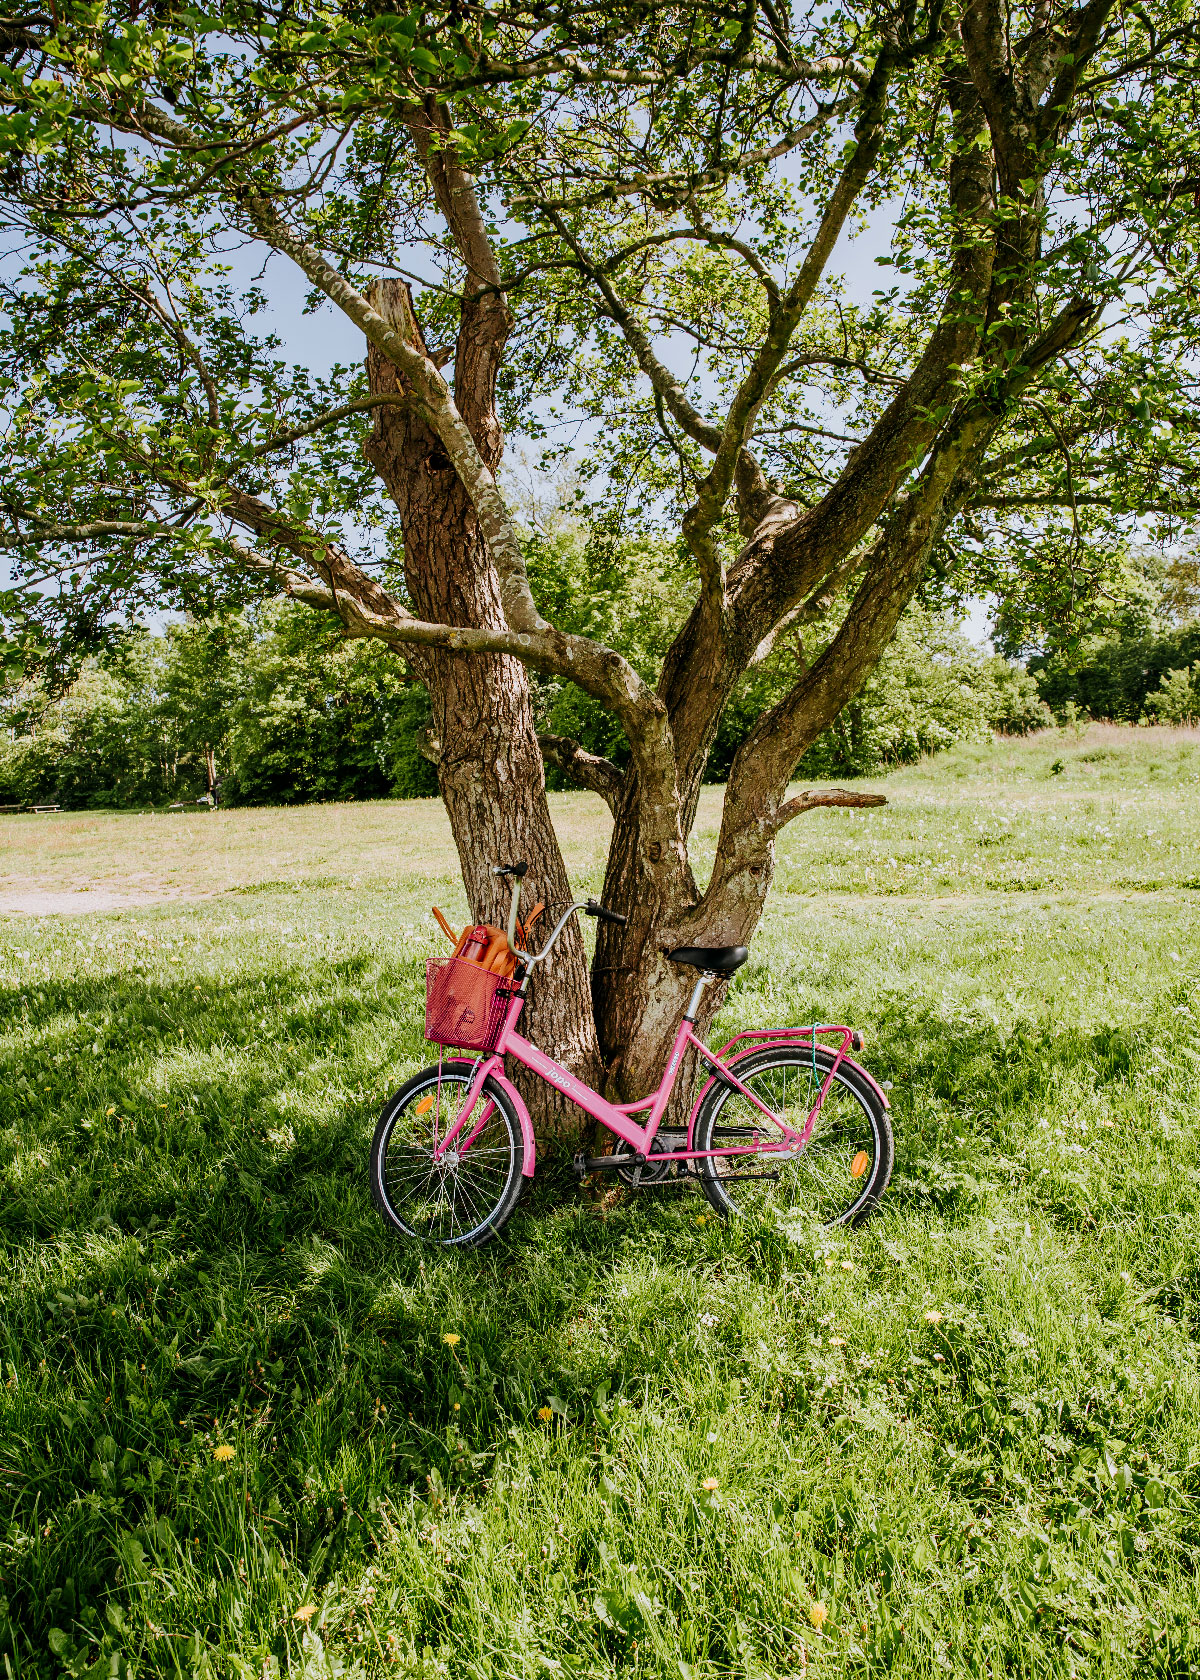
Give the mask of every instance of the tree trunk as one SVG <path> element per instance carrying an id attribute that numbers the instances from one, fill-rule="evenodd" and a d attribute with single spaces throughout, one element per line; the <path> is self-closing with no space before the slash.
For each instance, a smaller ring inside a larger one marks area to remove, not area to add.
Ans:
<path id="1" fill-rule="evenodd" d="M 670 961 L 669 952 L 684 944 L 719 946 L 749 944 L 760 920 L 774 865 L 774 846 L 768 845 L 762 866 L 742 880 L 743 892 L 726 891 L 717 905 L 708 905 L 697 890 L 687 902 L 657 905 L 648 872 L 639 868 L 640 847 L 639 792 L 630 774 L 617 808 L 604 889 L 605 901 L 630 915 L 630 927 L 601 926 L 593 971 L 593 993 L 600 1050 L 611 1095 L 617 1100 L 632 1101 L 648 1093 L 657 1083 L 697 975 L 696 969 Z M 719 1011 L 729 984 L 715 981 L 706 991 L 697 1018 L 697 1030 L 703 1035 Z"/>
<path id="2" fill-rule="evenodd" d="M 548 914 L 569 904 L 573 895 L 549 811 L 526 668 L 506 655 L 457 654 L 441 649 L 423 649 L 411 660 L 429 690 L 433 714 L 433 755 L 473 917 L 501 926 L 506 922 L 510 886 L 491 875 L 493 864 L 524 859 L 530 866 L 522 891 L 525 907 L 545 899 Z M 456 625 L 504 626 L 498 578 L 468 495 L 435 435 L 414 412 L 398 405 L 378 408 L 365 452 L 395 501 L 402 522 L 406 584 L 416 613 L 423 619 Z M 531 989 L 528 1034 L 589 1083 L 597 1083 L 600 1068 L 584 945 L 577 925 L 571 924 Z M 540 1135 L 549 1142 L 571 1143 L 580 1134 L 585 1116 L 540 1081 L 527 1081 L 518 1077 Z M 367 356 L 371 392 L 398 392 L 404 387 L 393 364 L 372 347 Z M 374 305 L 394 318 L 411 308 L 399 282 L 383 282 L 374 288 Z M 492 467 L 499 458 L 498 441 L 490 448 Z"/>

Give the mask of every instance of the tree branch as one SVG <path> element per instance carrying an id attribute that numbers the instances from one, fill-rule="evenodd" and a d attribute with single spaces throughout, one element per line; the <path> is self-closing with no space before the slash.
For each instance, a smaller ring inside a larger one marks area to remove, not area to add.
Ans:
<path id="1" fill-rule="evenodd" d="M 696 505 L 684 520 L 684 531 L 698 537 L 711 531 L 722 512 L 733 482 L 737 461 L 760 406 L 785 355 L 794 332 L 809 303 L 853 205 L 869 179 L 882 144 L 888 88 L 894 61 L 885 51 L 876 60 L 855 127 L 853 145 L 796 278 L 771 313 L 767 334 L 730 404 L 713 465 L 698 494 Z"/>
<path id="2" fill-rule="evenodd" d="M 123 537 L 146 538 L 178 535 L 180 527 L 164 522 L 105 520 L 96 520 L 82 523 L 36 523 L 35 529 L 27 534 L 16 532 L 0 535 L 0 548 L 12 550 L 33 547 L 40 544 L 90 541 L 106 537 Z"/>
<path id="3" fill-rule="evenodd" d="M 273 203 L 259 195 L 247 195 L 242 199 L 257 231 L 266 242 L 287 256 L 405 373 L 413 388 L 415 400 L 442 442 L 475 508 L 498 571 L 506 620 L 515 630 L 528 636 L 550 629 L 534 602 L 518 537 L 492 471 L 487 466 L 441 372 L 426 355 L 414 348 L 415 328 L 405 336 L 391 326 L 333 266 L 285 223 Z"/>
<path id="4" fill-rule="evenodd" d="M 327 585 L 293 570 L 274 557 L 263 555 L 232 533 L 228 533 L 224 540 L 246 566 L 273 580 L 290 596 L 313 607 L 341 615 L 338 598 Z"/>
<path id="5" fill-rule="evenodd" d="M 992 224 L 992 158 L 977 142 L 982 118 L 977 94 L 966 76 L 947 72 L 947 92 L 953 109 L 956 145 L 950 164 L 950 202 L 956 225 L 950 281 L 941 314 L 916 365 L 861 444 L 850 453 L 833 487 L 812 507 L 804 511 L 768 492 L 765 482 L 743 486 L 739 463 L 739 500 L 753 510 L 758 519 L 729 579 L 730 615 L 738 640 L 752 647 L 865 536 L 895 494 L 899 482 L 929 448 L 963 384 L 964 371 L 978 355 L 985 304 L 990 292 L 996 247 Z"/>
<path id="6" fill-rule="evenodd" d="M 774 826 L 776 831 L 798 816 L 811 809 L 839 807 L 850 808 L 868 808 L 886 805 L 888 801 L 884 795 L 853 792 L 837 788 L 806 791 L 781 804 L 775 813 Z"/>
<path id="7" fill-rule="evenodd" d="M 416 332 L 404 333 L 390 326 L 360 293 L 325 257 L 287 224 L 274 202 L 259 192 L 231 180 L 227 185 L 262 240 L 288 258 L 409 378 L 417 404 L 442 441 L 475 508 L 498 571 L 506 620 L 519 633 L 536 634 L 550 629 L 534 605 L 519 539 L 491 469 L 487 466 L 440 370 L 416 345 Z M 203 144 L 189 128 L 147 100 L 136 105 L 136 117 L 145 131 L 177 147 L 193 149 Z"/>
<path id="8" fill-rule="evenodd" d="M 967 506 L 971 509 L 985 509 L 998 510 L 1046 507 L 1069 509 L 1088 506 L 1113 510 L 1113 498 L 1111 494 L 1077 493 L 1073 496 L 1052 492 L 971 495 Z M 1200 513 L 1200 500 L 1184 498 L 1159 498 L 1150 499 L 1139 497 L 1132 512 L 1168 515 L 1189 515 Z"/>
<path id="9" fill-rule="evenodd" d="M 580 786 L 599 795 L 614 812 L 621 793 L 624 780 L 623 772 L 609 760 L 589 752 L 576 740 L 549 734 L 539 734 L 538 739 L 544 761 L 560 769 Z"/>
<path id="10" fill-rule="evenodd" d="M 619 328 L 652 387 L 685 433 L 703 447 L 715 452 L 720 447 L 721 431 L 705 419 L 690 401 L 681 383 L 657 357 L 648 335 L 620 297 L 602 263 L 591 257 L 555 207 L 539 203 L 538 208 L 543 212 L 561 238 L 573 251 L 581 269 L 594 283 L 604 299 L 605 311 Z"/>
<path id="11" fill-rule="evenodd" d="M 817 114 L 803 124 L 788 131 L 772 146 L 742 153 L 702 171 L 665 171 L 634 176 L 625 181 L 609 183 L 593 192 L 572 198 L 543 198 L 530 193 L 514 199 L 515 208 L 535 207 L 544 212 L 592 208 L 634 194 L 651 194 L 658 205 L 677 208 L 705 187 L 718 186 L 735 174 L 765 164 L 785 155 L 827 123 L 847 113 L 855 105 L 857 95 L 818 108 Z"/>
<path id="12" fill-rule="evenodd" d="M 382 406 L 412 407 L 412 399 L 404 394 L 385 393 L 370 395 L 327 410 L 312 420 L 287 431 L 276 434 L 254 447 L 251 453 L 254 458 L 259 458 L 309 437 L 351 415 L 371 411 Z"/>

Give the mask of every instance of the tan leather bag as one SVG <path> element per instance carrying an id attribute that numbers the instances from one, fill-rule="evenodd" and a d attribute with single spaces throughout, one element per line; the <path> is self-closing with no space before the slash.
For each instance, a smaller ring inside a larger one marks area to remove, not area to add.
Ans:
<path id="1" fill-rule="evenodd" d="M 504 931 L 490 924 L 470 925 L 457 935 L 439 908 L 433 906 L 433 913 L 442 929 L 453 945 L 452 955 L 461 960 L 476 962 L 488 971 L 509 979 L 515 971 L 519 958 L 510 948 Z M 531 928 L 542 912 L 543 904 L 534 905 L 523 929 L 518 923 L 518 940 L 523 946 L 527 929 Z"/>

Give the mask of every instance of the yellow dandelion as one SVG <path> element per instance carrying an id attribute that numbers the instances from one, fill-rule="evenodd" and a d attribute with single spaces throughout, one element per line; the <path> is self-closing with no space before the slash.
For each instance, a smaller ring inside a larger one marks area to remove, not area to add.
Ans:
<path id="1" fill-rule="evenodd" d="M 461 1340 L 461 1336 L 457 1333 L 452 1332 L 443 1334 L 442 1341 L 448 1346 L 452 1348 L 458 1345 Z"/>
<path id="2" fill-rule="evenodd" d="M 544 1423 L 549 1423 L 553 1415 L 552 1409 L 548 1406 L 544 1406 L 538 1409 L 537 1416 Z"/>
<path id="3" fill-rule="evenodd" d="M 702 1214 L 697 1217 L 696 1221 L 697 1225 L 703 1225 L 707 1223 L 707 1216 Z"/>
<path id="4" fill-rule="evenodd" d="M 116 1108 L 114 1104 L 106 1109 L 106 1117 L 112 1117 L 116 1112 Z"/>
<path id="5" fill-rule="evenodd" d="M 235 1456 L 235 1450 L 233 1446 L 228 1444 L 220 1444 L 213 1449 L 213 1458 L 219 1462 L 224 1463 L 231 1461 Z"/>
<path id="6" fill-rule="evenodd" d="M 941 1322 L 943 1317 L 942 1313 L 935 1309 L 931 1309 L 924 1314 L 925 1321 L 930 1324 L 935 1326 Z"/>
<path id="7" fill-rule="evenodd" d="M 453 1410 L 457 1412 L 460 1408 L 460 1403 L 456 1402 L 453 1405 Z"/>
<path id="8" fill-rule="evenodd" d="M 307 1624 L 317 1612 L 318 1606 L 312 1603 L 301 1605 L 293 1614 L 293 1619 L 301 1622 Z"/>
<path id="9" fill-rule="evenodd" d="M 703 1490 L 707 1492 L 712 1492 L 717 1490 L 719 1486 L 719 1480 L 714 1477 L 710 1477 L 703 1480 L 701 1485 Z"/>
<path id="10" fill-rule="evenodd" d="M 820 1631 L 828 1620 L 828 1610 L 823 1601 L 817 1600 L 810 1606 L 809 1617 L 810 1622 L 816 1630 Z"/>

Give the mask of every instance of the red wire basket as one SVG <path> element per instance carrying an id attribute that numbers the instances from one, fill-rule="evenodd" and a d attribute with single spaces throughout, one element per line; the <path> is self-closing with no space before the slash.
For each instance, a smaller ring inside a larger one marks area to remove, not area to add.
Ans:
<path id="1" fill-rule="evenodd" d="M 511 985 L 501 977 L 472 962 L 452 957 L 427 960 L 426 1039 L 440 1045 L 487 1052 L 493 1049 L 499 1036 L 513 992 Z"/>

